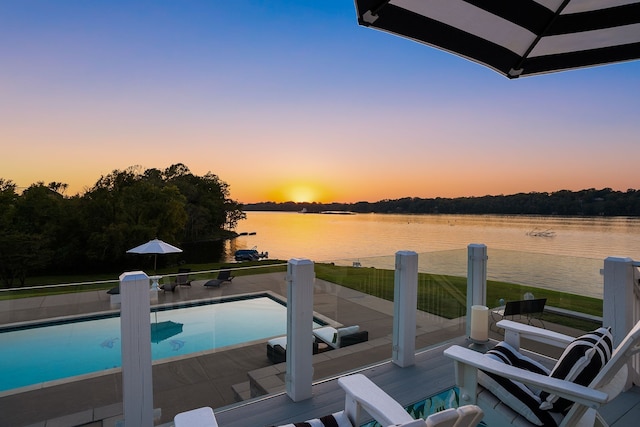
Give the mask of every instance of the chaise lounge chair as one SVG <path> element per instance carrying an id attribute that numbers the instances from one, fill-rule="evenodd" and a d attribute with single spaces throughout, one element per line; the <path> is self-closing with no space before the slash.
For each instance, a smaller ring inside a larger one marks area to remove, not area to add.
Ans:
<path id="1" fill-rule="evenodd" d="M 321 327 L 313 330 L 314 339 L 313 346 L 313 354 L 317 354 L 324 351 L 345 347 L 359 343 L 368 341 L 368 331 L 361 331 L 358 325 L 353 326 L 337 329 L 329 326 Z M 281 363 L 286 361 L 286 350 L 287 336 L 281 336 L 267 341 L 267 356 L 272 363 Z"/>
<path id="2" fill-rule="evenodd" d="M 358 325 L 348 327 L 344 327 L 336 329 L 330 326 L 321 327 L 313 330 L 313 333 L 316 338 L 324 342 L 334 349 L 345 347 L 359 343 L 368 341 L 368 331 L 364 331 L 360 330 Z"/>
<path id="3" fill-rule="evenodd" d="M 223 270 L 221 270 L 218 274 L 217 278 L 208 281 L 203 285 L 206 287 L 220 287 L 220 285 L 226 281 L 231 282 L 234 277 L 234 276 L 231 275 L 231 271 L 227 269 Z"/>
<path id="4" fill-rule="evenodd" d="M 181 268 L 178 270 L 178 274 L 175 280 L 176 285 L 179 286 L 191 286 L 191 281 L 189 277 L 189 272 L 190 274 L 191 270 L 187 268 Z"/>
<path id="5" fill-rule="evenodd" d="M 181 286 L 191 286 L 191 281 L 189 277 L 190 269 L 186 268 L 180 268 L 177 275 L 175 279 L 169 283 L 164 284 L 159 287 L 162 290 L 166 292 L 171 292 L 175 291 L 176 287 Z"/>
<path id="6" fill-rule="evenodd" d="M 407 427 L 476 427 L 482 418 L 482 411 L 478 406 L 472 405 L 449 409 L 429 416 L 426 420 L 420 419 L 414 420 L 403 407 L 363 374 L 356 374 L 339 378 L 338 383 L 346 393 L 344 410 L 320 418 L 307 421 L 308 425 L 317 426 L 326 426 L 349 427 L 362 425 L 361 414 L 363 410 L 376 420 L 382 426 Z M 212 408 L 205 407 L 175 415 L 174 422 L 175 427 L 218 427 Z M 303 423 L 287 424 L 280 427 L 294 427 Z"/>
<path id="7" fill-rule="evenodd" d="M 158 287 L 160 289 L 166 292 L 174 292 L 175 288 L 179 285 L 178 284 L 176 281 L 172 281 L 171 283 L 164 284 Z"/>
<path id="8" fill-rule="evenodd" d="M 609 328 L 602 328 L 577 338 L 508 320 L 501 320 L 497 325 L 505 330 L 505 340 L 484 355 L 461 346 L 453 346 L 445 350 L 444 355 L 454 359 L 457 383 L 461 396 L 466 396 L 466 403 L 479 405 L 485 413 L 484 422 L 488 425 L 508 425 L 529 426 L 536 425 L 581 426 L 608 425 L 597 412 L 597 408 L 613 400 L 623 389 L 629 381 L 628 366 L 632 356 L 640 352 L 640 321 L 629 333 L 616 348 L 612 349 L 612 340 Z M 566 349 L 555 363 L 550 375 L 546 375 L 535 362 L 520 351 L 521 337 Z"/>
<path id="9" fill-rule="evenodd" d="M 286 357 L 287 337 L 282 335 L 281 337 L 273 338 L 267 342 L 267 356 L 270 361 L 275 364 L 278 363 L 282 363 L 286 361 Z M 318 354 L 319 350 L 319 344 L 314 340 L 312 346 L 312 354 Z"/>

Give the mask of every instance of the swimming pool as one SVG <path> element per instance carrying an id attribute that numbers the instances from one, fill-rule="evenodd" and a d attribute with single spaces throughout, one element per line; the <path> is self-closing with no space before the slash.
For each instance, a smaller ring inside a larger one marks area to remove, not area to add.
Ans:
<path id="1" fill-rule="evenodd" d="M 121 367 L 120 317 L 118 313 L 108 315 L 8 328 L 0 333 L 0 392 L 13 389 Z M 226 347 L 286 334 L 286 306 L 281 302 L 265 294 L 258 296 L 204 302 L 194 305 L 163 308 L 150 314 L 152 329 L 152 357 L 154 361 Z M 313 328 L 324 325 L 316 319 Z"/>

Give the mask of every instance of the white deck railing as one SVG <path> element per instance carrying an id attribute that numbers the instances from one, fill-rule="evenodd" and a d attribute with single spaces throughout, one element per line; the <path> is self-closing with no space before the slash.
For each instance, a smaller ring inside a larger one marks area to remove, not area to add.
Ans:
<path id="1" fill-rule="evenodd" d="M 603 301 L 603 325 L 611 327 L 614 340 L 614 347 L 618 346 L 622 340 L 640 319 L 640 293 L 638 287 L 638 281 L 640 274 L 638 270 L 639 262 L 627 257 L 609 257 L 604 260 L 603 274 L 604 278 Z M 633 384 L 640 385 L 640 356 L 636 355 L 632 357 L 627 388 Z"/>

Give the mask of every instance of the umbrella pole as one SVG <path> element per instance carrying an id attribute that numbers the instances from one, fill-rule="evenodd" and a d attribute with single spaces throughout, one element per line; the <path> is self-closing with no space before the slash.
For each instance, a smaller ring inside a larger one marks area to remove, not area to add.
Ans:
<path id="1" fill-rule="evenodd" d="M 156 275 L 156 268 L 157 258 L 157 254 L 154 254 L 154 275 Z"/>

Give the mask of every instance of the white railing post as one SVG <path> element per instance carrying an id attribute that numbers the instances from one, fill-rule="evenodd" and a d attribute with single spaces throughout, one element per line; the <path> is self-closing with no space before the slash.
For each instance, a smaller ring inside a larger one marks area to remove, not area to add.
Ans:
<path id="1" fill-rule="evenodd" d="M 483 244 L 468 244 L 468 260 L 467 283 L 466 332 L 467 337 L 471 336 L 471 318 L 472 306 L 477 305 L 486 306 L 487 268 L 487 247 Z"/>
<path id="2" fill-rule="evenodd" d="M 610 326 L 612 330 L 614 347 L 618 346 L 622 340 L 633 327 L 640 316 L 638 309 L 638 297 L 635 291 L 633 259 L 626 257 L 609 257 L 604 260 L 603 319 L 603 326 Z M 629 374 L 624 390 L 628 389 L 634 384 L 640 384 L 640 355 L 633 356 L 629 365 Z"/>
<path id="3" fill-rule="evenodd" d="M 312 331 L 313 313 L 313 299 L 314 265 L 312 261 L 305 259 L 292 259 L 288 262 L 287 273 L 287 336 L 286 359 L 286 373 L 285 377 L 287 394 L 295 403 L 312 397 L 312 388 L 313 370 L 312 363 L 313 335 Z"/>
<path id="4" fill-rule="evenodd" d="M 634 317 L 634 301 L 635 303 L 633 276 L 633 266 L 631 258 L 613 257 L 609 257 L 604 260 L 603 316 L 603 326 L 611 326 L 614 339 L 614 347 L 618 345 L 635 324 Z"/>
<path id="5" fill-rule="evenodd" d="M 123 273 L 120 277 L 121 311 L 121 337 L 124 426 L 152 427 L 154 424 L 151 347 L 149 278 L 143 271 Z"/>
<path id="6" fill-rule="evenodd" d="M 416 323 L 418 268 L 418 257 L 417 253 L 410 251 L 400 251 L 396 253 L 395 267 L 394 292 L 394 303 L 392 360 L 397 366 L 404 367 L 414 365 L 415 361 L 415 345 Z"/>

